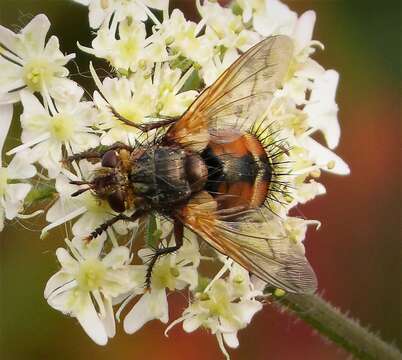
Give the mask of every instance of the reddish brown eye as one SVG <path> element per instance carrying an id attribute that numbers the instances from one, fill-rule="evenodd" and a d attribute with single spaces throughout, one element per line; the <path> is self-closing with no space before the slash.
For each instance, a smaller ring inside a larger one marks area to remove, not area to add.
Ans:
<path id="1" fill-rule="evenodd" d="M 113 210 L 120 213 L 125 211 L 126 210 L 124 198 L 124 194 L 122 191 L 118 190 L 108 195 L 107 199 L 110 206 Z"/>
<path id="2" fill-rule="evenodd" d="M 118 162 L 118 158 L 116 152 L 113 150 L 109 150 L 103 155 L 102 160 L 102 166 L 104 167 L 108 167 L 112 168 L 116 167 Z"/>

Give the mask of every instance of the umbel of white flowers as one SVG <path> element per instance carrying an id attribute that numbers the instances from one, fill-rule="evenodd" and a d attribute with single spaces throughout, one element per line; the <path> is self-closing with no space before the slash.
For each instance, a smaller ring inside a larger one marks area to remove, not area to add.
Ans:
<path id="1" fill-rule="evenodd" d="M 169 321 L 167 293 L 186 290 L 190 303 L 181 316 L 168 327 L 181 322 L 186 333 L 201 327 L 209 329 L 216 337 L 222 352 L 229 358 L 226 347 L 238 347 L 237 332 L 247 326 L 262 306 L 264 284 L 249 275 L 245 269 L 217 254 L 201 255 L 197 238 L 189 232 L 185 234 L 188 240 L 180 250 L 160 259 L 153 270 L 150 289 L 144 290 L 145 264 L 135 264 L 131 238 L 122 245 L 120 239 L 134 234 L 138 224 L 116 223 L 97 239 L 87 243 L 81 239 L 115 214 L 108 205 L 87 191 L 74 198 L 70 195 L 78 188 L 68 182 L 88 179 L 99 165 L 81 161 L 68 171 L 62 164 L 63 154 L 71 155 L 99 145 L 109 145 L 119 141 L 130 145 L 139 139 L 142 133 L 111 116 L 109 104 L 120 114 L 136 124 L 152 122 L 152 115 L 177 116 L 183 113 L 205 87 L 213 83 L 221 73 L 245 51 L 265 37 L 277 34 L 286 34 L 294 41 L 294 53 L 284 87 L 275 92 L 267 113 L 289 145 L 288 158 L 292 175 L 288 194 L 271 205 L 278 216 L 271 220 L 272 236 L 285 237 L 302 248 L 307 226 L 320 223 L 288 216 L 290 209 L 325 193 L 325 187 L 317 181 L 322 170 L 346 176 L 350 169 L 332 150 L 337 146 L 340 134 L 335 97 L 339 76 L 335 70 L 326 70 L 311 57 L 317 48 L 322 49 L 324 45 L 312 39 L 316 16 L 312 10 L 299 16 L 278 0 L 237 0 L 229 7 L 222 7 L 217 2 L 195 1 L 201 20 L 197 23 L 187 20 L 180 10 L 169 11 L 168 0 L 78 0 L 89 9 L 89 23 L 94 33 L 92 44 L 77 44 L 81 50 L 108 61 L 115 70 L 115 74 L 100 81 L 93 69 L 91 73 L 98 88 L 91 101 L 84 97 L 84 90 L 68 77 L 69 73 L 65 66 L 75 55 L 65 55 L 60 51 L 58 40 L 54 35 L 47 39 L 50 24 L 45 14 L 36 15 L 18 34 L 0 26 L 0 179 L 0 230 L 6 220 L 27 216 L 24 211 L 25 198 L 38 178 L 54 184 L 56 200 L 46 213 L 48 224 L 43 230 L 43 235 L 58 226 L 71 221 L 73 238 L 65 240 L 67 248 L 60 248 L 55 252 L 61 268 L 47 283 L 44 296 L 52 307 L 77 319 L 87 334 L 99 345 L 105 345 L 115 334 L 115 319 L 120 319 L 121 309 L 131 306 L 123 322 L 125 332 L 134 333 L 150 320 Z M 20 145 L 4 153 L 4 143 L 10 127 L 14 104 L 22 102 L 23 112 L 19 119 L 22 129 Z M 223 266 L 213 279 L 207 279 L 200 274 L 199 263 L 204 260 L 221 262 Z M 158 238 L 166 242 L 171 226 L 157 217 Z M 138 251 L 139 258 L 145 262 L 151 250 L 149 245 Z M 321 144 L 310 136 L 318 132 L 323 134 L 326 144 Z M 153 24 L 151 32 L 147 33 L 145 25 L 147 21 Z"/>

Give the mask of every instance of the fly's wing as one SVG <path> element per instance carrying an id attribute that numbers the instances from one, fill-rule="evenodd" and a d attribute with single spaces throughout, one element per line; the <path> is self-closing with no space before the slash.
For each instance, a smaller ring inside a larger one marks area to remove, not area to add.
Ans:
<path id="1" fill-rule="evenodd" d="M 317 281 L 313 270 L 305 257 L 303 246 L 294 243 L 287 238 L 269 238 L 272 233 L 272 229 L 257 210 L 249 210 L 243 213 L 238 213 L 234 221 L 226 221 L 218 214 L 216 201 L 206 192 L 201 192 L 194 197 L 182 211 L 179 217 L 184 224 L 221 253 L 231 258 L 253 274 L 275 287 L 294 293 L 313 293 L 317 287 Z"/>
<path id="2" fill-rule="evenodd" d="M 263 117 L 268 108 L 269 104 L 276 89 L 280 88 L 288 71 L 293 51 L 293 42 L 289 37 L 282 35 L 267 38 L 257 44 L 246 52 L 219 77 L 216 82 L 204 91 L 189 108 L 186 112 L 168 131 L 165 139 L 170 142 L 175 142 L 194 151 L 201 151 L 208 145 L 209 135 L 221 129 L 229 129 L 248 130 L 256 120 Z"/>

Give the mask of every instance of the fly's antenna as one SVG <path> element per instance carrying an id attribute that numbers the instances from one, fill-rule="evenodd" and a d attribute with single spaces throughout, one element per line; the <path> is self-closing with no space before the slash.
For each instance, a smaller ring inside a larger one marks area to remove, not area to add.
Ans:
<path id="1" fill-rule="evenodd" d="M 81 189 L 77 191 L 70 195 L 73 197 L 79 196 L 81 194 L 91 189 L 91 187 L 86 188 L 82 189 Z"/>
<path id="2" fill-rule="evenodd" d="M 73 197 L 79 196 L 81 194 L 87 191 L 92 189 L 92 182 L 84 181 L 71 181 L 68 183 L 75 185 L 89 185 L 89 187 L 81 189 L 80 189 L 72 194 L 70 195 Z"/>

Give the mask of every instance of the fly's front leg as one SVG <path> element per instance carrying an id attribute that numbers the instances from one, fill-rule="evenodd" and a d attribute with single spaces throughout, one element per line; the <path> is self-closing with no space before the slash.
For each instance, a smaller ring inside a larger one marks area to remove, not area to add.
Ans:
<path id="1" fill-rule="evenodd" d="M 175 245 L 156 249 L 155 252 L 149 262 L 146 274 L 146 289 L 150 289 L 152 273 L 153 268 L 155 265 L 159 257 L 165 255 L 172 253 L 180 249 L 183 244 L 184 227 L 181 221 L 175 218 L 174 223 L 174 229 Z"/>
<path id="2" fill-rule="evenodd" d="M 144 215 L 146 213 L 142 210 L 136 210 L 131 216 L 127 216 L 123 214 L 119 214 L 112 218 L 108 220 L 99 226 L 93 231 L 92 231 L 90 235 L 85 238 L 85 241 L 89 242 L 90 241 L 100 235 L 117 222 L 121 220 L 130 221 L 130 222 L 134 222 Z"/>
<path id="3" fill-rule="evenodd" d="M 181 117 L 166 117 L 162 120 L 150 123 L 142 124 L 137 124 L 131 121 L 120 114 L 111 106 L 109 106 L 111 111 L 116 118 L 121 121 L 125 124 L 132 127 L 136 128 L 143 132 L 147 132 L 151 130 L 159 128 L 165 126 L 170 125 L 178 120 Z"/>
<path id="4" fill-rule="evenodd" d="M 131 151 L 134 149 L 130 146 L 120 142 L 114 144 L 109 146 L 102 146 L 94 148 L 89 149 L 80 153 L 74 154 L 70 156 L 63 160 L 63 164 L 70 164 L 74 161 L 79 161 L 84 159 L 89 160 L 100 160 L 106 152 L 113 150 L 118 150 L 125 149 Z"/>

